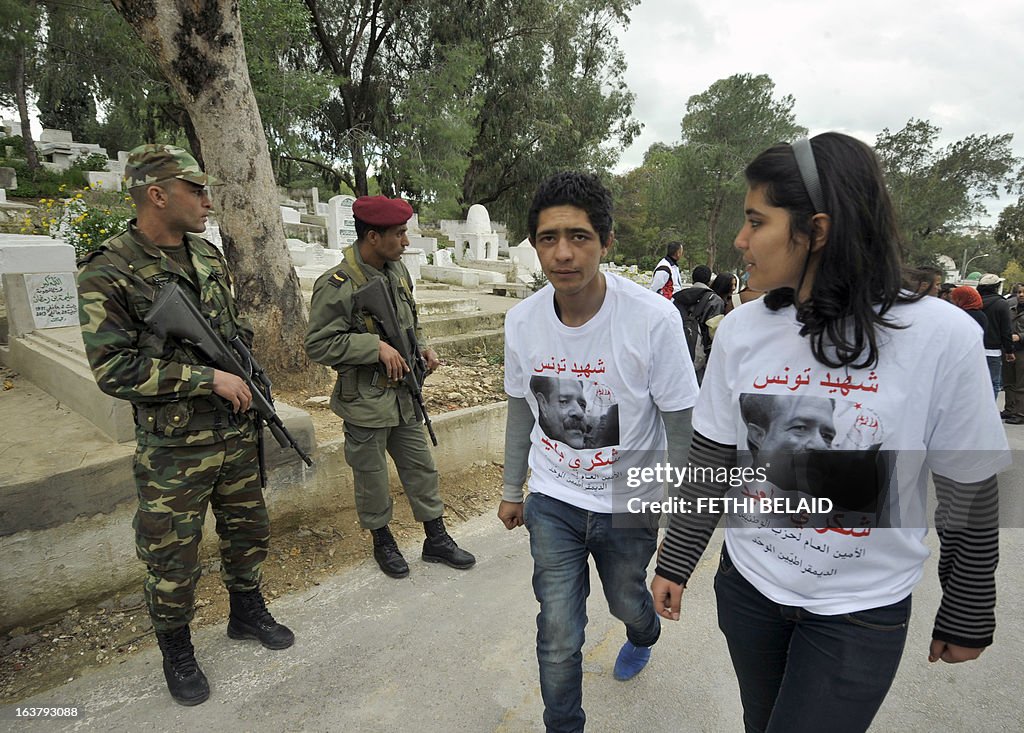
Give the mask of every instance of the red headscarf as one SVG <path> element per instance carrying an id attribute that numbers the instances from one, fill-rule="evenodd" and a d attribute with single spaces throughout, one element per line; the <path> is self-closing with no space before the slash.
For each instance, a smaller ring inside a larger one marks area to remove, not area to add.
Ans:
<path id="1" fill-rule="evenodd" d="M 968 286 L 960 286 L 953 289 L 950 296 L 953 303 L 966 311 L 983 309 L 983 302 L 980 294 L 974 287 Z"/>

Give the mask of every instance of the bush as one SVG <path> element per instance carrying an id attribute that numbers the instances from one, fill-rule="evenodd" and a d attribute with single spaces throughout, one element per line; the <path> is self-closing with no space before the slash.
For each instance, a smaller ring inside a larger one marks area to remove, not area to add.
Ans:
<path id="1" fill-rule="evenodd" d="M 69 198 L 42 198 L 39 202 L 39 208 L 25 218 L 21 229 L 22 233 L 46 233 L 53 237 L 61 239 L 75 248 L 76 257 L 80 257 L 97 248 L 105 240 L 123 230 L 134 215 L 134 207 L 129 196 L 118 192 L 106 191 L 92 191 L 86 188 L 75 193 Z"/>
<path id="2" fill-rule="evenodd" d="M 6 156 L 6 147 L 9 146 L 13 148 L 13 154 L 15 158 L 24 160 L 24 144 L 22 136 L 13 136 L 9 137 L 3 136 L 0 139 L 0 149 L 1 157 Z"/>
<path id="3" fill-rule="evenodd" d="M 106 171 L 109 163 L 107 156 L 99 153 L 94 153 L 87 156 L 77 158 L 71 166 L 71 170 L 77 170 L 82 172 L 95 171 Z"/>

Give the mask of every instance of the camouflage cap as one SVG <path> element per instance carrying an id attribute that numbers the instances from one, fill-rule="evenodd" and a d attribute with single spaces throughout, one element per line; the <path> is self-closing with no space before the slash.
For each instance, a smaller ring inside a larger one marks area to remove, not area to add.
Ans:
<path id="1" fill-rule="evenodd" d="M 159 144 L 145 144 L 135 148 L 130 152 L 125 166 L 124 179 L 127 189 L 176 178 L 200 185 L 220 185 L 221 181 L 208 174 L 204 173 L 195 158 L 185 150 L 175 146 Z"/>

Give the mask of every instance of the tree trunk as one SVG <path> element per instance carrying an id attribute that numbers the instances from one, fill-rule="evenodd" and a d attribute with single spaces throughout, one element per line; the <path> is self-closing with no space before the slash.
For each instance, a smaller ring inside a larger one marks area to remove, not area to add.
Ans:
<path id="1" fill-rule="evenodd" d="M 236 299 L 242 312 L 255 327 L 257 356 L 279 386 L 301 387 L 316 379 L 317 370 L 311 369 L 303 347 L 308 315 L 287 247 L 267 143 L 248 73 L 237 2 L 229 0 L 112 0 L 115 8 L 141 37 L 186 109 L 201 147 L 205 170 L 225 183 L 213 189 L 215 210 L 235 284 Z"/>
<path id="2" fill-rule="evenodd" d="M 40 165 L 31 130 L 31 126 L 27 103 L 25 57 L 24 49 L 19 47 L 15 54 L 14 82 L 16 102 L 20 120 L 21 132 L 27 165 L 30 170 L 38 169 Z"/>

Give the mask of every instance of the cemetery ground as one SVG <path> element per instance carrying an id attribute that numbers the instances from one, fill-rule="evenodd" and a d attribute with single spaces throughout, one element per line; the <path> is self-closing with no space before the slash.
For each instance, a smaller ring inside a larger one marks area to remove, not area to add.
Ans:
<path id="1" fill-rule="evenodd" d="M 50 622 L 14 629 L 0 638 L 0 705 L 8 704 L 67 682 L 88 668 L 122 663 L 138 650 L 156 644 L 140 588 L 131 587 L 118 594 L 73 608 Z M 289 527 L 272 519 L 271 551 L 264 568 L 264 589 L 268 599 L 310 588 L 347 567 L 372 560 L 370 535 L 360 528 L 353 508 L 328 515 L 296 520 Z M 443 367 L 429 377 L 424 392 L 429 415 L 505 399 L 500 354 L 466 356 L 447 360 Z M 441 492 L 446 504 L 446 521 L 458 540 L 458 525 L 468 518 L 494 510 L 501 493 L 501 466 L 482 462 L 457 473 L 441 474 Z M 206 557 L 197 594 L 197 608 L 193 628 L 227 624 L 228 596 L 219 577 L 219 558 Z M 328 409 L 321 393 L 278 393 L 274 397 L 310 411 L 319 443 L 342 436 L 341 420 Z M 404 496 L 396 496 L 394 521 L 391 526 L 399 544 L 407 544 L 423 534 L 421 526 L 414 521 Z M 0 390 L 19 389 L 20 376 L 0 364 Z M 125 542 L 131 542 L 131 527 L 125 527 Z"/>

